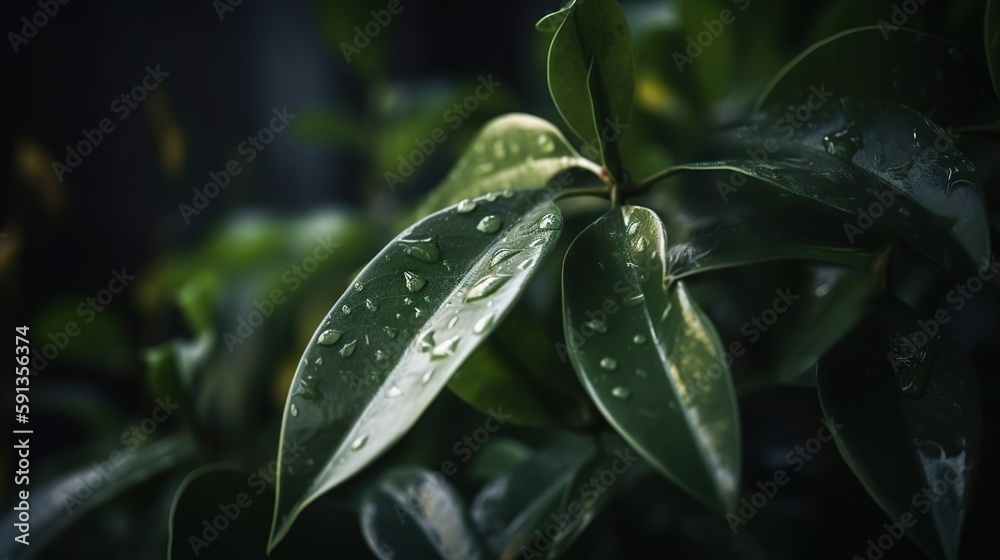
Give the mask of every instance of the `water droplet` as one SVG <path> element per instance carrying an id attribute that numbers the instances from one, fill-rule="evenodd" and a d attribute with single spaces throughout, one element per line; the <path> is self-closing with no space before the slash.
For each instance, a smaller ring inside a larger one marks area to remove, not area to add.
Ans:
<path id="1" fill-rule="evenodd" d="M 640 369 L 636 369 L 635 372 L 637 375 L 644 378 L 647 377 L 647 373 L 644 370 Z"/>
<path id="2" fill-rule="evenodd" d="M 635 239 L 634 246 L 634 250 L 637 252 L 642 252 L 646 249 L 647 241 L 645 237 L 641 236 Z"/>
<path id="3" fill-rule="evenodd" d="M 632 340 L 634 344 L 639 345 L 645 344 L 647 342 L 647 338 L 645 335 L 641 334 L 635 334 Z"/>
<path id="4" fill-rule="evenodd" d="M 351 451 L 357 451 L 364 447 L 368 440 L 368 435 L 365 434 L 360 436 L 353 441 L 351 445 Z"/>
<path id="5" fill-rule="evenodd" d="M 618 364 L 616 360 L 610 357 L 606 357 L 601 359 L 600 364 L 601 367 L 606 370 L 612 371 L 616 369 Z"/>
<path id="6" fill-rule="evenodd" d="M 514 192 L 510 189 L 506 189 L 506 190 L 501 191 L 501 196 L 505 198 L 511 198 L 514 196 Z"/>
<path id="7" fill-rule="evenodd" d="M 624 297 L 622 298 L 622 302 L 625 306 L 629 308 L 633 308 L 641 305 L 644 301 L 644 295 L 640 293 L 635 295 Z"/>
<path id="8" fill-rule="evenodd" d="M 815 288 L 814 293 L 817 297 L 824 297 L 829 293 L 830 289 L 830 285 L 825 283 Z"/>
<path id="9" fill-rule="evenodd" d="M 627 388 L 622 386 L 617 386 L 612 389 L 611 394 L 615 397 L 621 400 L 626 400 L 630 399 L 631 395 L 631 391 Z"/>
<path id="10" fill-rule="evenodd" d="M 506 146 L 502 140 L 496 140 L 493 145 L 493 153 L 494 157 L 498 159 L 502 159 L 506 157 Z"/>
<path id="11" fill-rule="evenodd" d="M 476 334 L 481 334 L 492 326 L 495 317 L 492 313 L 479 319 L 475 324 L 472 331 Z"/>
<path id="12" fill-rule="evenodd" d="M 898 208 L 898 212 L 902 215 L 906 217 L 910 217 L 911 213 L 909 208 L 905 206 L 899 206 Z"/>
<path id="13" fill-rule="evenodd" d="M 851 163 L 854 155 L 860 147 L 860 142 L 856 137 L 850 136 L 849 130 L 845 129 L 833 134 L 832 136 L 824 136 L 823 142 L 827 152 L 837 156 Z"/>
<path id="14" fill-rule="evenodd" d="M 290 408 L 290 415 L 293 417 L 297 417 L 298 413 L 297 405 L 293 404 L 292 404 Z"/>
<path id="15" fill-rule="evenodd" d="M 451 318 L 447 326 L 448 329 L 452 329 L 457 324 L 458 320 L 458 316 L 456 315 Z"/>
<path id="16" fill-rule="evenodd" d="M 518 265 L 517 268 L 522 271 L 527 269 L 534 265 L 537 259 L 534 257 L 532 257 L 527 259 Z"/>
<path id="17" fill-rule="evenodd" d="M 375 356 L 376 361 L 380 363 L 384 363 L 388 361 L 388 356 L 385 352 L 381 350 L 377 350 Z"/>
<path id="18" fill-rule="evenodd" d="M 554 142 L 550 136 L 546 134 L 541 134 L 537 139 L 537 143 L 540 150 L 544 153 L 552 153 L 555 148 Z"/>
<path id="19" fill-rule="evenodd" d="M 491 259 L 490 263 L 490 267 L 496 267 L 500 263 L 504 261 L 521 252 L 520 250 L 502 249 L 498 249 L 494 254 Z"/>
<path id="20" fill-rule="evenodd" d="M 482 278 L 472 286 L 466 296 L 466 301 L 470 301 L 490 295 L 495 292 L 510 279 L 510 275 L 489 275 Z"/>
<path id="21" fill-rule="evenodd" d="M 604 322 L 595 320 L 590 320 L 592 321 L 587 321 L 582 325 L 589 328 L 593 331 L 598 333 L 603 334 L 607 333 L 607 327 Z"/>
<path id="22" fill-rule="evenodd" d="M 639 232 L 640 226 L 639 222 L 635 221 L 630 224 L 627 229 L 627 236 L 635 236 Z"/>
<path id="23" fill-rule="evenodd" d="M 537 238 L 532 241 L 529 245 L 529 247 L 534 248 L 538 247 L 542 245 L 546 242 L 546 238 Z"/>
<path id="24" fill-rule="evenodd" d="M 323 364 L 323 358 L 321 357 L 317 357 L 314 363 L 319 366 Z"/>
<path id="25" fill-rule="evenodd" d="M 401 396 L 404 393 L 395 385 L 391 385 L 385 394 L 389 398 L 393 398 Z"/>
<path id="26" fill-rule="evenodd" d="M 484 198 L 488 201 L 492 202 L 496 200 L 500 194 L 499 192 L 491 192 L 486 194 Z"/>
<path id="27" fill-rule="evenodd" d="M 468 213 L 474 211 L 477 206 L 476 202 L 469 199 L 465 199 L 458 203 L 456 208 L 456 212 L 461 213 Z"/>
<path id="28" fill-rule="evenodd" d="M 539 223 L 539 228 L 543 230 L 561 230 L 563 223 L 562 215 L 551 213 L 542 217 Z"/>
<path id="29" fill-rule="evenodd" d="M 354 340 L 348 343 L 347 343 L 340 349 L 339 354 L 343 357 L 348 357 L 352 355 L 355 349 L 358 340 Z"/>
<path id="30" fill-rule="evenodd" d="M 440 253 L 433 237 L 421 239 L 404 239 L 399 242 L 403 249 L 404 253 L 420 261 L 427 263 L 433 263 L 439 260 Z"/>
<path id="31" fill-rule="evenodd" d="M 370 311 L 376 311 L 378 308 L 377 304 L 371 299 L 366 299 L 365 304 L 366 308 Z"/>
<path id="32" fill-rule="evenodd" d="M 408 297 L 404 297 L 403 303 L 406 305 L 411 305 L 414 303 L 413 302 L 412 298 Z"/>
<path id="33" fill-rule="evenodd" d="M 430 350 L 435 346 L 434 337 L 434 331 L 427 331 L 420 339 L 418 344 L 418 348 L 420 352 L 426 352 Z"/>
<path id="34" fill-rule="evenodd" d="M 398 330 L 392 327 L 387 326 L 382 329 L 389 338 L 395 338 L 398 332 Z"/>
<path id="35" fill-rule="evenodd" d="M 897 166 L 887 167 L 885 170 L 889 175 L 898 180 L 902 180 L 906 179 L 913 165 L 913 160 L 908 160 Z"/>
<path id="36" fill-rule="evenodd" d="M 426 280 L 409 271 L 403 272 L 405 286 L 410 293 L 414 293 L 422 289 L 427 284 Z"/>
<path id="37" fill-rule="evenodd" d="M 346 304 L 342 306 L 342 313 L 346 315 L 351 313 L 351 308 L 347 305 Z"/>
<path id="38" fill-rule="evenodd" d="M 489 162 L 485 162 L 480 164 L 475 167 L 475 173 L 481 175 L 485 175 L 490 173 L 493 171 L 494 167 L 493 163 Z"/>
<path id="39" fill-rule="evenodd" d="M 318 344 L 329 346 L 335 343 L 339 340 L 343 333 L 339 331 L 332 329 L 325 329 L 319 336 L 317 340 Z"/>
<path id="40" fill-rule="evenodd" d="M 427 384 L 433 376 L 433 375 L 435 371 L 432 367 L 421 377 L 421 384 Z"/>
<path id="41" fill-rule="evenodd" d="M 362 284 L 359 282 L 355 282 L 353 286 L 356 292 L 361 292 L 363 289 L 363 284 Z"/>
<path id="42" fill-rule="evenodd" d="M 502 221 L 497 215 L 490 215 L 483 218 L 476 227 L 480 232 L 492 234 L 498 231 L 502 225 Z"/>
<path id="43" fill-rule="evenodd" d="M 456 349 L 461 337 L 462 336 L 456 336 L 442 342 L 434 347 L 431 353 L 431 359 L 437 359 L 444 358 L 453 354 Z"/>

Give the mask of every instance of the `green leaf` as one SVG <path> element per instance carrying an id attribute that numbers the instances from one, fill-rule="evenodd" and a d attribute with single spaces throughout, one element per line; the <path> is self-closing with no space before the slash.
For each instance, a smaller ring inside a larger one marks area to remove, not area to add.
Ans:
<path id="1" fill-rule="evenodd" d="M 785 66 L 772 80 L 756 102 L 757 110 L 767 106 L 795 107 L 807 102 L 814 91 L 824 87 L 838 97 L 853 97 L 901 104 L 927 115 L 941 126 L 984 123 L 996 116 L 997 102 L 981 61 L 958 45 L 939 38 L 903 28 L 897 28 L 883 21 L 879 25 L 848 30 L 823 40 L 808 48 Z"/>
<path id="2" fill-rule="evenodd" d="M 1000 98 L 1000 7 L 992 0 L 987 0 L 986 11 L 984 18 L 984 37 L 986 49 L 986 56 L 989 68 L 990 75 L 996 95 Z"/>
<path id="3" fill-rule="evenodd" d="M 382 475 L 363 498 L 360 506 L 361 528 L 371 550 L 380 558 L 386 560 L 397 558 L 440 558 L 448 560 L 470 560 L 487 558 L 476 533 L 468 519 L 466 509 L 460 496 L 441 474 L 414 467 L 397 467 Z"/>
<path id="4" fill-rule="evenodd" d="M 579 4 L 573 4 L 539 22 L 546 29 L 562 18 L 551 43 L 548 56 L 548 83 L 552 98 L 560 114 L 574 133 L 582 139 L 590 152 L 604 154 L 604 140 L 600 130 L 627 130 L 635 92 L 634 55 L 627 21 L 616 0 L 588 0 Z"/>
<path id="5" fill-rule="evenodd" d="M 576 0 L 569 0 L 561 9 L 547 15 L 538 21 L 535 26 L 537 30 L 547 33 L 555 33 L 565 21 L 574 5 Z"/>
<path id="6" fill-rule="evenodd" d="M 718 148 L 726 154 L 721 160 L 676 166 L 680 169 L 734 169 L 786 190 L 856 215 L 842 223 L 846 241 L 853 244 L 876 222 L 892 230 L 938 264 L 949 268 L 954 263 L 967 268 L 989 254 L 988 222 L 982 194 L 975 180 L 974 167 L 949 139 L 946 132 L 919 113 L 900 105 L 840 98 L 812 111 L 806 127 L 799 121 L 789 122 L 786 113 L 761 113 L 751 124 L 729 132 Z M 725 197 L 739 189 L 728 188 L 719 191 Z"/>
<path id="7" fill-rule="evenodd" d="M 170 469 L 194 456 L 197 447 L 189 435 L 173 435 L 136 449 L 96 458 L 93 463 L 66 473 L 51 481 L 31 485 L 31 524 L 35 527 L 45 527 L 43 531 L 32 531 L 28 548 L 14 541 L 17 511 L 4 518 L 2 535 L 4 544 L 0 551 L 4 557 L 25 558 L 41 552 L 47 544 L 88 512 L 104 504 L 128 490 Z M 101 481 L 94 487 L 94 480 Z"/>
<path id="8" fill-rule="evenodd" d="M 610 423 L 649 462 L 695 498 L 718 513 L 732 510 L 739 487 L 740 460 L 739 423 L 734 390 L 721 344 L 713 325 L 691 298 L 682 280 L 666 288 L 667 241 L 662 222 L 650 209 L 626 205 L 600 218 L 580 234 L 570 247 L 564 262 L 564 322 L 570 358 L 584 385 Z"/>
<path id="9" fill-rule="evenodd" d="M 490 121 L 479 133 L 470 148 L 464 153 L 443 183 L 434 190 L 416 212 L 420 218 L 465 199 L 514 188 L 542 187 L 552 177 L 564 170 L 575 167 L 586 169 L 599 176 L 601 167 L 580 156 L 555 126 L 545 120 L 526 114 L 508 114 Z"/>
<path id="10" fill-rule="evenodd" d="M 505 361 L 492 340 L 479 347 L 462 365 L 449 381 L 448 386 L 453 392 L 465 401 L 484 413 L 502 406 L 510 416 L 509 421 L 514 425 L 538 426 L 550 423 L 551 418 L 545 406 L 529 382 L 521 376 L 521 372 Z"/>
<path id="11" fill-rule="evenodd" d="M 303 445 L 310 460 L 298 461 L 293 469 L 282 466 L 278 475 L 277 498 L 271 548 L 283 537 L 302 508 L 373 461 L 408 430 L 450 378 L 452 374 L 504 317 L 521 295 L 554 246 L 560 234 L 563 219 L 557 206 L 531 189 L 500 194 L 493 193 L 432 214 L 396 237 L 361 273 L 320 324 L 303 355 L 286 404 L 281 439 Z"/>
<path id="12" fill-rule="evenodd" d="M 975 374 L 963 350 L 943 330 L 938 320 L 922 317 L 902 303 L 892 299 L 887 306 L 887 317 L 873 312 L 860 327 L 820 360 L 817 374 L 820 400 L 827 420 L 837 426 L 836 442 L 844 459 L 867 490 L 891 519 L 911 528 L 906 532 L 933 557 L 952 560 L 957 556 L 962 524 L 973 494 L 973 478 L 979 467 L 981 429 L 980 395 Z"/>

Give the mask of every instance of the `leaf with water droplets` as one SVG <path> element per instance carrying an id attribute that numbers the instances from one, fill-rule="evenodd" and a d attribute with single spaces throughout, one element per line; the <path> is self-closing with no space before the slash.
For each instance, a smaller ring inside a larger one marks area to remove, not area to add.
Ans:
<path id="1" fill-rule="evenodd" d="M 458 202 L 455 212 L 488 215 L 490 205 L 474 201 L 478 197 L 514 188 L 542 188 L 552 177 L 569 168 L 583 168 L 595 177 L 589 182 L 599 181 L 600 167 L 578 154 L 558 129 L 549 122 L 527 114 L 510 114 L 493 119 L 484 127 L 447 177 L 427 198 L 416 213 L 418 218 Z M 502 158 L 493 147 L 499 142 L 506 146 Z M 485 163 L 490 165 L 489 172 L 483 173 Z M 539 138 L 546 139 L 541 144 Z"/>
<path id="2" fill-rule="evenodd" d="M 986 206 L 971 163 L 956 147 L 947 132 L 916 111 L 898 104 L 839 97 L 812 111 L 808 126 L 784 131 L 785 108 L 757 114 L 749 124 L 723 133 L 714 146 L 723 156 L 720 160 L 681 165 L 678 169 L 731 169 L 848 213 L 841 225 L 844 245 L 864 244 L 869 236 L 884 237 L 890 230 L 943 267 L 958 266 L 959 272 L 972 271 L 990 253 Z M 739 187 L 719 187 L 722 197 L 738 196 Z"/>
<path id="3" fill-rule="evenodd" d="M 715 327 L 691 298 L 682 280 L 668 287 L 664 284 L 667 241 L 662 221 L 649 209 L 626 205 L 596 220 L 574 240 L 566 255 L 563 272 L 564 322 L 569 356 L 585 387 L 609 422 L 651 464 L 695 498 L 721 514 L 733 509 L 739 488 L 740 460 L 739 423 L 734 388 Z M 634 241 L 640 235 L 647 240 L 646 252 L 638 255 Z M 607 326 L 606 333 L 583 326 L 597 319 Z M 639 302 L 630 307 L 621 303 L 625 297 Z M 657 411 L 656 415 L 641 414 L 642 410 Z"/>
<path id="4" fill-rule="evenodd" d="M 324 318 L 307 348 L 292 383 L 283 420 L 282 441 L 297 441 L 315 462 L 297 461 L 293 471 L 279 466 L 277 499 L 271 546 L 279 541 L 305 506 L 366 466 L 402 436 L 418 418 L 459 367 L 504 318 L 553 248 L 561 231 L 541 229 L 538 224 L 545 215 L 559 215 L 559 208 L 532 190 L 518 190 L 507 197 L 477 198 L 477 211 L 460 214 L 451 206 L 418 222 L 395 238 L 354 280 L 365 287 L 361 292 L 349 288 Z M 475 230 L 486 211 L 502 224 L 495 235 L 483 235 Z M 499 251 L 512 251 L 508 258 L 493 262 Z M 341 334 L 329 345 L 332 329 Z M 419 290 L 419 309 L 411 295 Z"/>
<path id="5" fill-rule="evenodd" d="M 379 558 L 385 560 L 408 558 L 439 558 L 449 560 L 484 560 L 488 557 L 468 516 L 466 508 L 459 494 L 441 474 L 415 467 L 396 467 L 382 474 L 363 496 L 360 505 L 361 530 L 372 552 Z"/>
<path id="6" fill-rule="evenodd" d="M 975 374 L 963 350 L 931 317 L 922 317 L 899 300 L 889 300 L 882 310 L 873 311 L 860 326 L 823 357 L 817 370 L 820 401 L 829 424 L 836 424 L 835 440 L 844 459 L 872 497 L 895 523 L 906 515 L 907 534 L 934 558 L 956 559 L 963 521 L 969 510 L 981 449 L 981 398 Z"/>

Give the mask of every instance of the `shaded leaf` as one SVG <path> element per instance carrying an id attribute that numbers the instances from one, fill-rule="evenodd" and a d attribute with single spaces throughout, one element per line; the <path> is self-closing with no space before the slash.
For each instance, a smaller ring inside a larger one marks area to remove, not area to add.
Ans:
<path id="1" fill-rule="evenodd" d="M 915 111 L 900 105 L 840 98 L 812 112 L 807 125 L 795 130 L 781 113 L 763 113 L 750 124 L 728 133 L 717 148 L 728 154 L 721 160 L 676 166 L 681 169 L 732 169 L 857 216 L 843 222 L 844 238 L 853 245 L 874 223 L 886 226 L 941 266 L 950 267 L 954 263 L 966 268 L 989 254 L 988 226 L 984 201 L 970 162 L 953 144 L 945 131 Z M 724 196 L 737 189 L 727 188 Z"/>
<path id="2" fill-rule="evenodd" d="M 281 440 L 301 444 L 312 460 L 279 470 L 272 547 L 281 539 L 303 507 L 373 461 L 408 430 L 467 357 L 506 315 L 557 242 L 563 221 L 558 207 L 546 200 L 536 200 L 537 191 L 525 190 L 500 195 L 496 192 L 430 215 L 399 235 L 358 275 L 352 287 L 340 298 L 317 329 L 296 372 L 285 408 Z"/>
<path id="3" fill-rule="evenodd" d="M 937 319 L 924 318 L 897 300 L 887 302 L 887 317 L 876 311 L 820 361 L 817 372 L 820 401 L 827 420 L 837 425 L 836 441 L 842 456 L 871 495 L 892 520 L 911 528 L 906 532 L 934 558 L 956 558 L 962 524 L 969 507 L 980 454 L 981 424 L 980 394 L 974 372 L 963 350 L 945 333 Z"/>
<path id="4" fill-rule="evenodd" d="M 942 126 L 980 124 L 996 118 L 998 105 L 981 61 L 958 45 L 942 39 L 882 22 L 879 26 L 862 27 L 845 31 L 823 40 L 810 47 L 786 65 L 774 78 L 758 99 L 756 107 L 779 106 L 792 109 L 809 101 L 814 92 L 824 88 L 837 97 L 850 97 L 902 104 L 926 115 Z"/>
<path id="5" fill-rule="evenodd" d="M 486 124 L 446 178 L 426 199 L 418 211 L 418 216 L 422 217 L 466 199 L 514 188 L 542 187 L 549 179 L 565 169 L 577 167 L 589 170 L 596 175 L 600 175 L 600 166 L 580 156 L 555 126 L 545 120 L 529 115 L 515 113 L 499 117 Z"/>
<path id="6" fill-rule="evenodd" d="M 472 560 L 487 557 L 469 520 L 461 498 L 442 474 L 414 467 L 397 467 L 383 474 L 363 498 L 360 506 L 361 528 L 372 552 L 384 560 L 400 558 L 436 558 L 460 560 Z"/>
<path id="7" fill-rule="evenodd" d="M 665 281 L 667 242 L 662 222 L 651 210 L 627 205 L 608 213 L 586 229 L 571 245 L 564 263 L 564 321 L 571 360 L 586 388 L 607 419 L 641 456 L 699 501 L 718 512 L 729 511 L 735 503 L 739 484 L 739 423 L 734 392 L 727 365 L 723 361 L 723 348 L 714 327 L 690 296 L 682 280 L 667 288 Z"/>
<path id="8" fill-rule="evenodd" d="M 472 406 L 485 413 L 503 406 L 506 414 L 510 415 L 509 421 L 515 425 L 538 426 L 550 423 L 551 419 L 545 406 L 530 384 L 524 379 L 519 371 L 501 357 L 491 340 L 476 349 L 454 374 L 448 384 L 449 389 Z"/>

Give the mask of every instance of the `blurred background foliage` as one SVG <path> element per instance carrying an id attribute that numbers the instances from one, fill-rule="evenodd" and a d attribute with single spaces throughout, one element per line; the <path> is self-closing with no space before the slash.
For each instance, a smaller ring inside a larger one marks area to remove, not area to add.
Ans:
<path id="1" fill-rule="evenodd" d="M 370 257 L 399 230 L 424 195 L 441 181 L 483 123 L 506 112 L 528 112 L 563 126 L 545 87 L 546 36 L 532 26 L 559 2 L 403 2 L 403 11 L 347 64 L 341 48 L 385 1 L 242 2 L 219 18 L 211 3 L 109 1 L 66 5 L 17 55 L 5 51 L 4 184 L 0 273 L 5 324 L 28 324 L 36 349 L 69 321 L 82 322 L 76 306 L 106 286 L 112 269 L 124 267 L 137 278 L 32 379 L 32 497 L 40 557 L 162 558 L 168 542 L 168 520 L 177 489 L 191 485 L 204 500 L 173 504 L 183 516 L 197 518 L 246 486 L 247 477 L 274 459 L 282 406 L 297 362 L 317 323 Z M 838 31 L 891 18 L 893 2 L 863 0 L 807 2 L 751 0 L 701 57 L 679 71 L 671 56 L 723 10 L 744 4 L 719 0 L 622 0 L 637 51 L 636 106 L 622 150 L 635 179 L 691 159 L 706 134 L 744 117 L 773 75 L 806 47 Z M 636 469 L 566 557 L 831 558 L 853 554 L 880 529 L 885 517 L 832 449 L 821 452 L 738 536 L 648 468 Z M 501 404 L 515 398 L 524 424 L 545 424 L 543 428 L 509 426 L 450 480 L 468 503 L 485 483 L 530 460 L 555 440 L 572 447 L 569 429 L 589 425 L 596 413 L 553 346 L 561 338 L 558 259 L 552 259 L 512 318 L 466 367 L 503 386 L 519 382 L 536 397 L 513 398 L 480 387 L 481 397 Z M 311 506 L 276 553 L 280 557 L 369 557 L 356 514 L 358 491 L 376 474 L 398 463 L 436 469 L 453 455 L 452 444 L 483 424 L 484 415 L 445 392 L 409 434 L 372 468 Z M 815 433 L 821 413 L 814 391 L 785 386 L 756 392 L 751 381 L 740 401 L 744 447 L 744 485 L 769 478 L 788 450 Z M 820 273 L 773 263 L 741 269 L 736 280 L 707 277 L 696 288 L 725 341 L 740 328 L 724 317 L 751 317 L 771 300 L 744 297 L 756 283 L 768 295 L 776 277 L 808 287 Z M 136 469 L 117 468 L 75 514 L 66 514 L 61 497 L 93 462 L 128 448 L 121 435 L 149 415 L 159 397 L 181 405 L 132 456 Z M 139 83 L 147 66 L 159 64 L 170 76 L 60 183 L 49 166 L 105 116 L 111 101 Z M 997 297 L 984 292 L 947 327 L 973 357 L 985 395 L 996 394 Z M 287 107 L 297 118 L 188 224 L 177 209 L 232 159 L 240 160 L 238 144 L 267 124 L 273 108 Z M 905 25 L 949 38 L 976 53 L 984 52 L 981 0 L 927 1 Z M 997 449 L 986 446 L 980 494 L 968 519 L 963 550 L 970 559 L 991 540 L 997 520 Z M 908 302 L 924 309 L 941 308 L 949 284 L 911 266 L 899 281 Z M 403 183 L 389 189 L 384 176 L 438 126 L 448 137 Z M 238 530 L 257 558 L 270 523 L 273 487 L 269 487 Z M 224 338 L 277 288 L 288 297 L 245 341 L 229 348 Z M 453 131 L 444 114 L 489 75 L 503 84 Z M 989 202 L 994 245 L 1000 216 L 994 191 L 1000 166 L 994 144 L 991 158 L 970 152 Z M 321 237 L 334 241 L 338 248 L 292 290 L 285 274 L 313 254 Z M 7 2 L 1 10 L 6 30 L 37 9 L 33 2 Z M 600 206 L 574 202 L 567 207 L 567 229 L 586 225 Z M 996 412 L 986 406 L 984 442 L 996 442 Z M 645 204 L 662 211 L 673 202 L 655 190 Z M 920 554 L 906 539 L 891 552 L 898 559 Z M 715 188 L 699 174 L 687 188 Z M 742 310 L 712 308 L 722 301 L 738 301 Z M 11 473 L 11 454 L 0 457 L 0 472 Z M 187 477 L 206 464 L 210 478 Z M 554 465 L 577 458 L 569 450 Z M 13 502 L 6 484 L 2 503 Z"/>

